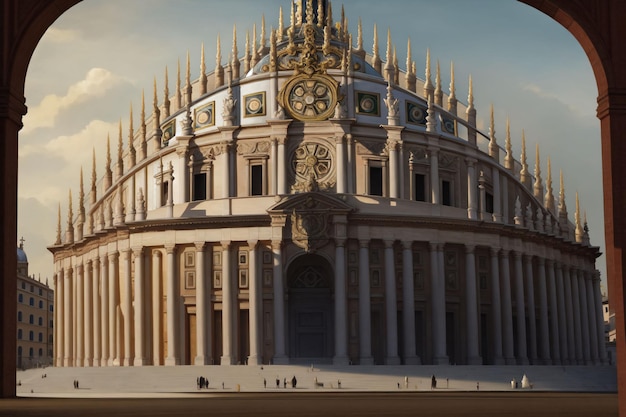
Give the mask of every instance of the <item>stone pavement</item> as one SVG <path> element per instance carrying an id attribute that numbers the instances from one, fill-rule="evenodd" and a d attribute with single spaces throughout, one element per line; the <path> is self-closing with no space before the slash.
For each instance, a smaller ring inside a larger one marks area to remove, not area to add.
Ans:
<path id="1" fill-rule="evenodd" d="M 535 391 L 584 392 L 617 392 L 616 369 L 612 366 L 356 366 L 337 367 L 329 365 L 298 366 L 294 365 L 265 365 L 257 366 L 98 367 L 94 368 L 49 368 L 18 371 L 16 376 L 18 381 L 17 395 L 27 397 L 158 397 L 196 396 L 199 392 L 217 394 L 240 392 L 371 392 L 430 391 L 432 374 L 437 378 L 437 391 L 529 391 L 521 388 L 522 375 L 526 374 Z M 197 390 L 197 379 L 201 375 L 209 380 L 209 389 Z M 518 389 L 511 388 L 511 379 L 518 381 Z M 296 388 L 291 387 L 291 379 L 295 376 L 297 380 Z M 74 380 L 79 381 L 79 389 L 74 388 Z"/>

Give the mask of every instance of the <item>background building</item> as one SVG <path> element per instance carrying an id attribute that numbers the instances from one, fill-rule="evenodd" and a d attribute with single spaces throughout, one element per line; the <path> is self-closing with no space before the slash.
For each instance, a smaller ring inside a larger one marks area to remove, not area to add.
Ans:
<path id="1" fill-rule="evenodd" d="M 573 221 L 568 220 L 563 174 L 555 197 L 549 160 L 543 177 L 538 147 L 532 175 L 528 165 L 523 136 L 521 160 L 513 159 L 508 128 L 501 148 L 496 137 L 492 113 L 489 133 L 478 132 L 471 83 L 466 105 L 457 101 L 453 74 L 449 91 L 444 94 L 437 65 L 433 83 L 429 58 L 423 80 L 418 79 L 409 48 L 406 71 L 399 68 L 389 32 L 384 60 L 380 57 L 377 36 L 371 56 L 365 53 L 360 32 L 352 37 L 343 16 L 335 23 L 330 6 L 321 1 L 298 4 L 285 27 L 281 11 L 278 28 L 247 43 L 241 57 L 235 35 L 230 58 L 224 66 L 219 52 L 214 72 L 207 74 L 203 55 L 200 79 L 191 83 L 188 58 L 183 84 L 179 70 L 172 96 L 166 70 L 163 103 L 159 103 L 155 80 L 151 118 L 146 118 L 145 99 L 136 131 L 131 110 L 126 146 L 120 123 L 116 162 L 107 151 L 104 176 L 98 181 L 94 155 L 90 189 L 85 194 L 81 176 L 77 214 L 73 213 L 71 192 L 66 231 L 63 238 L 60 221 L 54 246 L 57 316 L 55 362 L 59 366 L 297 363 L 376 364 L 600 364 L 606 362 L 599 276 L 594 266 L 599 249 L 590 245 L 587 227 L 577 203 Z"/>
<path id="2" fill-rule="evenodd" d="M 22 238 L 17 251 L 17 369 L 25 369 L 35 367 L 53 365 L 53 329 L 54 291 L 49 287 L 47 282 L 43 283 L 28 273 L 28 261 L 23 244 L 24 240 Z"/>

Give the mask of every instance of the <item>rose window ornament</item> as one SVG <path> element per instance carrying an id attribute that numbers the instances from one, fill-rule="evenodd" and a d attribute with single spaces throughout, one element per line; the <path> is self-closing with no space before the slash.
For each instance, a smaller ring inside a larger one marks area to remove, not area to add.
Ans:
<path id="1" fill-rule="evenodd" d="M 298 178 L 306 180 L 314 177 L 318 182 L 328 176 L 332 168 L 332 157 L 328 148 L 322 144 L 316 143 L 307 143 L 301 145 L 295 150 L 293 160 L 293 168 Z"/>

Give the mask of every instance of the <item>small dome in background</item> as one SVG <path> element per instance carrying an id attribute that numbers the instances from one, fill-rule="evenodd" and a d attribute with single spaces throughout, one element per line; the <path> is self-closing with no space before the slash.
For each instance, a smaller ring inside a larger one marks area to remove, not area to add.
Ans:
<path id="1" fill-rule="evenodd" d="M 26 254 L 23 249 L 24 245 L 24 238 L 20 239 L 20 244 L 17 248 L 17 263 L 28 263 L 27 255 Z"/>

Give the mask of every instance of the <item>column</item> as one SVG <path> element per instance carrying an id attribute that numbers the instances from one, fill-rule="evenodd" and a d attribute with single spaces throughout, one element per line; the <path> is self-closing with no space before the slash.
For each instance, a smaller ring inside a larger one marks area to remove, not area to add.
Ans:
<path id="1" fill-rule="evenodd" d="M 477 189 L 478 185 L 476 180 L 475 165 L 476 159 L 472 158 L 467 158 L 465 159 L 467 166 L 467 183 L 468 205 L 468 218 L 471 220 L 475 220 L 478 218 L 477 211 Z"/>
<path id="2" fill-rule="evenodd" d="M 588 271 L 584 271 L 584 277 L 585 281 L 588 310 L 588 317 L 587 315 L 589 329 L 590 355 L 592 363 L 597 364 L 599 363 L 598 348 L 597 331 L 596 314 L 594 302 L 595 298 L 593 289 L 592 274 Z"/>
<path id="3" fill-rule="evenodd" d="M 446 311 L 445 286 L 443 255 L 443 250 L 444 244 L 438 243 L 430 243 L 431 270 L 431 297 L 432 319 L 433 353 L 433 364 L 448 364 L 449 362 L 446 351 L 446 321 L 445 317 Z"/>
<path id="4" fill-rule="evenodd" d="M 398 349 L 397 318 L 397 300 L 395 272 L 394 257 L 393 240 L 384 240 L 385 250 L 385 289 L 386 333 L 386 353 L 385 364 L 390 365 L 399 364 Z"/>
<path id="5" fill-rule="evenodd" d="M 439 148 L 429 147 L 430 167 L 431 191 L 431 204 L 440 204 L 440 188 L 439 181 L 438 160 L 438 156 Z"/>
<path id="6" fill-rule="evenodd" d="M 522 266 L 522 254 L 518 251 L 513 251 L 515 276 L 515 293 L 516 311 L 517 333 L 517 364 L 522 365 L 528 365 L 526 329 L 526 320 L 524 300 L 524 287 L 523 282 L 524 280 Z"/>
<path id="7" fill-rule="evenodd" d="M 370 284 L 369 253 L 369 240 L 360 240 L 359 243 L 359 330 L 359 339 L 360 365 L 373 365 L 373 358 L 371 352 L 371 307 Z"/>
<path id="8" fill-rule="evenodd" d="M 272 185 L 270 193 L 276 195 L 274 194 L 278 194 L 278 174 L 277 151 L 277 140 L 272 138 L 271 142 L 270 155 L 270 159 L 272 163 L 272 170 L 271 183 Z"/>
<path id="9" fill-rule="evenodd" d="M 64 315 L 64 355 L 64 366 L 67 367 L 72 366 L 73 355 L 72 348 L 72 319 L 73 321 L 72 312 L 72 301 L 71 297 L 72 291 L 72 276 L 73 272 L 72 267 L 69 267 L 66 272 L 65 276 L 64 291 L 64 305 L 63 309 Z"/>
<path id="10" fill-rule="evenodd" d="M 101 272 L 102 297 L 101 304 L 101 366 L 109 366 L 109 321 L 108 308 L 109 304 L 108 267 L 109 263 L 107 254 L 103 254 L 100 259 L 101 265 L 100 273 Z"/>
<path id="11" fill-rule="evenodd" d="M 547 258 L 546 263 L 548 272 L 549 302 L 550 337 L 551 345 L 552 364 L 557 365 L 562 364 L 560 354 L 559 328 L 557 303 L 556 286 L 556 281 L 554 267 L 554 261 Z"/>
<path id="12" fill-rule="evenodd" d="M 144 325 L 146 320 L 145 313 L 145 289 L 144 262 L 143 247 L 133 248 L 134 266 L 134 362 L 134 366 L 142 366 L 146 364 L 145 355 L 145 338 Z"/>
<path id="13" fill-rule="evenodd" d="M 278 141 L 277 153 L 278 165 L 277 181 L 278 189 L 278 194 L 283 195 L 287 194 L 286 171 L 285 148 L 285 144 L 286 138 L 279 138 Z"/>
<path id="14" fill-rule="evenodd" d="M 133 325 L 132 310 L 132 254 L 130 249 L 125 249 L 122 251 L 123 265 L 123 277 L 122 281 L 124 286 L 124 296 L 122 302 L 121 310 L 123 318 L 123 325 L 124 333 L 123 337 L 124 341 L 124 355 L 122 359 L 121 365 L 125 366 L 129 366 L 133 365 L 132 338 L 132 329 Z"/>
<path id="15" fill-rule="evenodd" d="M 398 198 L 406 199 L 405 175 L 407 168 L 407 160 L 405 157 L 405 153 L 404 146 L 402 141 L 398 141 L 398 158 L 399 158 L 397 174 L 398 176 L 398 185 L 399 187 Z"/>
<path id="16" fill-rule="evenodd" d="M 92 262 L 93 271 L 92 278 L 93 278 L 92 285 L 92 294 L 93 303 L 92 307 L 93 315 L 93 366 L 101 366 L 101 318 L 100 285 L 100 260 L 98 256 Z"/>
<path id="17" fill-rule="evenodd" d="M 513 365 L 516 363 L 514 355 L 514 346 L 512 318 L 511 292 L 510 285 L 510 273 L 509 250 L 503 250 L 500 252 L 501 270 L 502 315 L 503 335 L 503 351 L 506 365 Z"/>
<path id="18" fill-rule="evenodd" d="M 567 265 L 563 265 L 563 278 L 565 290 L 566 322 L 567 324 L 567 334 L 568 356 L 570 365 L 577 365 L 576 356 L 575 343 L 574 322 L 574 318 L 572 298 L 572 289 L 570 275 L 570 270 Z"/>
<path id="19" fill-rule="evenodd" d="M 493 198 L 493 211 L 492 218 L 494 222 L 501 223 L 502 221 L 501 199 L 502 197 L 500 187 L 500 172 L 497 165 L 493 167 L 492 174 Z"/>
<path id="20" fill-rule="evenodd" d="M 558 313 L 557 311 L 558 320 L 561 324 L 559 327 L 559 340 L 561 363 L 565 365 L 569 364 L 567 336 L 567 327 L 565 301 L 564 295 L 565 295 L 562 266 L 560 262 L 556 261 L 555 264 L 555 269 L 557 292 L 557 305 Z"/>
<path id="21" fill-rule="evenodd" d="M 335 350 L 333 360 L 333 365 L 348 365 L 349 361 L 347 351 L 347 305 L 346 282 L 345 240 L 339 239 L 335 239 L 335 284 L 334 305 L 335 315 L 334 319 L 335 335 Z"/>
<path id="22" fill-rule="evenodd" d="M 72 320 L 70 324 L 71 326 L 70 332 L 72 333 L 72 347 L 71 366 L 76 367 L 77 365 L 77 351 L 78 353 L 77 340 L 78 342 L 77 333 L 77 280 L 78 273 L 77 272 L 77 268 L 74 268 L 72 280 L 72 285 L 70 289 L 71 295 L 71 304 Z"/>
<path id="23" fill-rule="evenodd" d="M 600 360 L 602 364 L 608 364 L 604 333 L 604 322 L 602 306 L 602 298 L 600 286 L 600 275 L 597 271 L 593 276 L 593 289 L 595 301 L 596 323 L 597 335 L 598 347 Z"/>
<path id="24" fill-rule="evenodd" d="M 344 148 L 345 150 L 344 140 L 344 136 L 339 136 L 335 138 L 336 150 L 336 156 L 337 164 L 336 173 L 337 183 L 336 185 L 337 193 L 346 193 L 346 172 L 345 155 Z"/>
<path id="25" fill-rule="evenodd" d="M 416 353 L 415 316 L 415 299 L 413 275 L 413 260 L 412 241 L 403 241 L 403 278 L 403 290 L 402 294 L 403 298 L 403 333 L 404 337 L 403 341 L 404 365 L 416 365 L 420 364 L 420 359 Z"/>
<path id="26" fill-rule="evenodd" d="M 84 311 L 84 331 L 83 329 L 85 351 L 84 362 L 84 366 L 93 366 L 93 338 L 92 334 L 93 328 L 93 323 L 92 312 L 93 304 L 92 291 L 93 271 L 92 260 L 87 260 L 86 269 L 84 279 L 83 297 Z"/>
<path id="27" fill-rule="evenodd" d="M 231 264 L 230 247 L 231 243 L 228 241 L 221 242 L 222 248 L 222 355 L 220 359 L 221 365 L 233 365 L 233 351 L 232 347 L 233 337 L 234 315 L 234 308 L 233 304 L 234 298 L 233 278 L 231 272 Z"/>
<path id="28" fill-rule="evenodd" d="M 347 171 L 347 183 L 348 188 L 347 192 L 353 194 L 355 193 L 355 175 L 354 177 L 356 163 L 354 156 L 355 151 L 354 146 L 355 142 L 352 135 L 349 133 L 346 137 L 347 155 L 347 161 L 346 165 Z"/>
<path id="29" fill-rule="evenodd" d="M 273 265 L 273 297 L 274 319 L 274 353 L 273 364 L 288 364 L 288 359 L 285 353 L 285 317 L 284 319 L 285 309 L 283 275 L 282 246 L 282 241 L 272 241 Z"/>
<path id="30" fill-rule="evenodd" d="M 578 281 L 578 271 L 576 268 L 572 267 L 570 271 L 570 275 L 572 296 L 572 301 L 574 324 L 575 347 L 576 361 L 578 365 L 584 365 L 583 356 L 581 322 L 581 309 L 579 292 Z"/>
<path id="31" fill-rule="evenodd" d="M 392 141 L 387 141 L 387 148 L 389 152 L 389 180 L 390 192 L 389 194 L 390 198 L 398 198 L 398 144 L 396 140 Z"/>
<path id="32" fill-rule="evenodd" d="M 164 357 L 163 346 L 163 321 L 165 317 L 163 309 L 163 289 L 162 285 L 163 279 L 163 273 L 162 252 L 158 250 L 152 251 L 152 341 L 152 365 L 163 365 L 162 357 Z"/>
<path id="33" fill-rule="evenodd" d="M 493 344 L 493 365 L 504 365 L 502 335 L 502 318 L 501 297 L 500 288 L 499 257 L 499 248 L 490 248 L 491 274 L 492 314 Z"/>
<path id="34" fill-rule="evenodd" d="M 546 275 L 545 262 L 544 258 L 538 257 L 538 275 L 540 306 L 540 331 L 541 337 L 540 354 L 543 364 L 547 365 L 551 364 L 550 352 L 548 316 L 548 308 Z"/>
<path id="35" fill-rule="evenodd" d="M 57 275 L 57 285 L 55 285 L 55 296 L 58 296 L 56 305 L 55 306 L 56 316 L 57 320 L 55 324 L 56 328 L 56 344 L 57 348 L 56 355 L 56 361 L 58 367 L 66 366 L 64 362 L 65 342 L 65 318 L 65 281 L 64 271 L 61 267 Z"/>
<path id="36" fill-rule="evenodd" d="M 479 350 L 478 306 L 476 277 L 475 254 L 475 247 L 472 245 L 465 245 L 466 259 L 466 320 L 467 342 L 467 365 L 478 365 L 482 364 L 482 360 Z"/>
<path id="37" fill-rule="evenodd" d="M 230 181 L 231 177 L 230 170 L 230 145 L 227 143 L 222 143 L 222 148 L 223 152 L 222 157 L 222 163 L 223 167 L 222 174 L 222 178 L 223 198 L 228 198 L 231 196 L 230 191 Z M 206 179 L 209 181 L 209 178 Z"/>
<path id="38" fill-rule="evenodd" d="M 119 253 L 117 251 L 109 253 L 109 278 L 108 282 L 109 286 L 109 306 L 108 310 L 109 338 L 109 366 L 119 365 L 119 358 L 117 334 L 117 325 L 116 315 L 118 306 L 119 288 L 118 279 L 119 275 L 118 268 Z"/>
<path id="39" fill-rule="evenodd" d="M 75 366 L 79 367 L 83 367 L 84 351 L 84 343 L 85 341 L 84 334 L 84 269 L 83 264 L 78 264 L 76 268 L 76 308 L 75 312 L 76 322 L 76 349 Z"/>
<path id="40" fill-rule="evenodd" d="M 181 364 L 178 355 L 178 342 L 176 323 L 177 323 L 178 293 L 178 281 L 176 259 L 176 245 L 165 245 L 166 253 L 166 260 L 167 268 L 166 279 L 167 285 L 166 304 L 167 312 L 166 316 L 167 320 L 167 351 L 165 361 L 165 366 L 172 366 Z"/>
<path id="41" fill-rule="evenodd" d="M 248 241 L 249 251 L 249 318 L 250 322 L 249 326 L 250 336 L 250 355 L 248 358 L 248 365 L 257 365 L 262 364 L 262 295 L 261 275 L 259 273 L 258 240 Z"/>
<path id="42" fill-rule="evenodd" d="M 589 329 L 589 312 L 587 304 L 586 286 L 585 283 L 584 272 L 581 268 L 578 272 L 578 280 L 579 292 L 581 311 L 581 320 L 582 342 L 584 364 L 586 365 L 590 364 L 590 352 Z"/>
<path id="43" fill-rule="evenodd" d="M 207 325 L 207 292 L 205 262 L 205 242 L 195 242 L 196 289 L 195 287 L 196 295 L 196 357 L 192 359 L 195 365 L 207 365 L 208 361 L 207 350 L 206 351 L 207 341 L 206 327 Z"/>
<path id="44" fill-rule="evenodd" d="M 527 309 L 529 334 L 527 336 L 530 347 L 529 358 L 532 364 L 537 364 L 537 340 L 536 317 L 536 309 L 534 297 L 534 278 L 532 260 L 532 256 L 524 255 L 523 260 L 525 274 L 525 290 L 527 302 Z"/>

